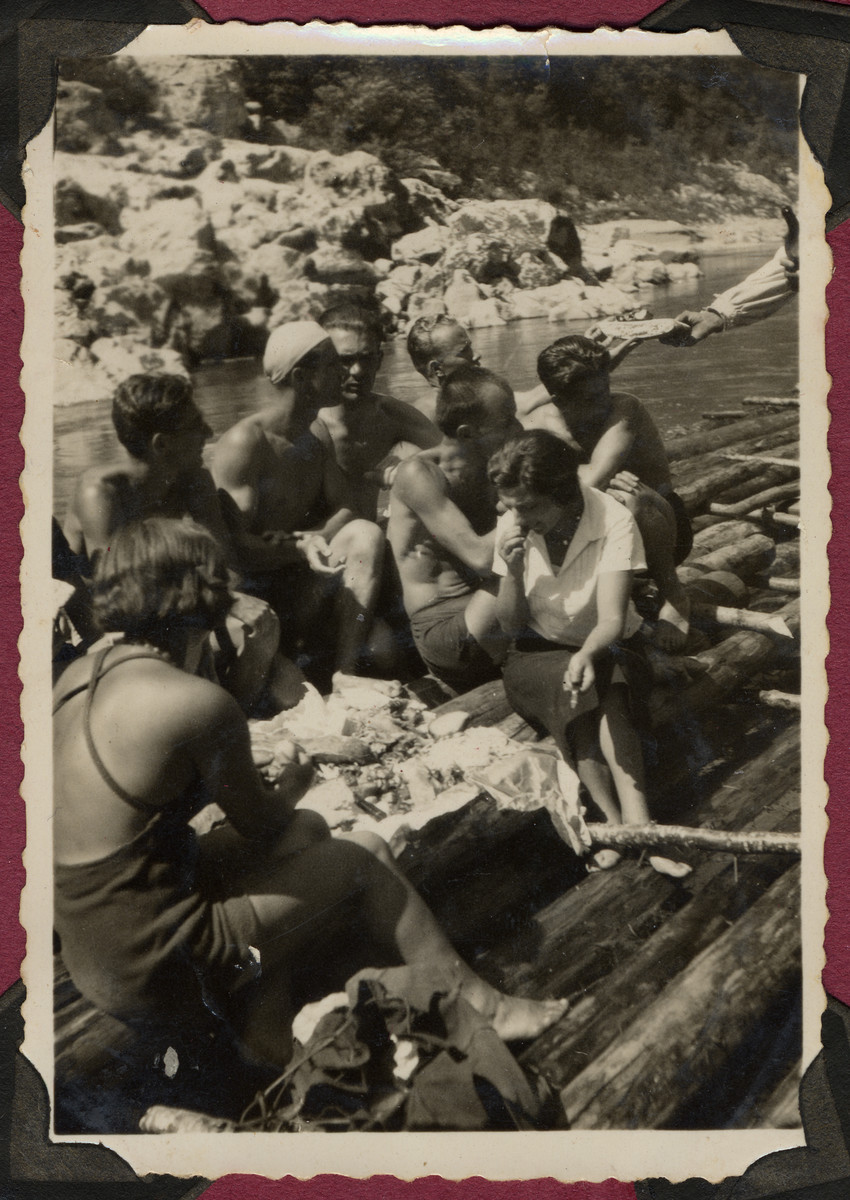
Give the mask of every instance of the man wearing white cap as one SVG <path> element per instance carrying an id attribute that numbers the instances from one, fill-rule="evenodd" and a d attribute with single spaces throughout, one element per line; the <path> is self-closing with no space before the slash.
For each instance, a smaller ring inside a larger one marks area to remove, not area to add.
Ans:
<path id="1" fill-rule="evenodd" d="M 348 485 L 333 456 L 309 428 L 321 406 L 338 403 L 342 378 L 339 360 L 328 332 L 312 321 L 295 321 L 279 327 L 270 334 L 262 365 L 275 393 L 265 407 L 234 425 L 217 443 L 211 468 L 217 484 L 231 495 L 250 531 L 289 545 L 289 563 L 281 570 L 257 580 L 257 589 L 271 600 L 283 623 L 282 645 L 292 652 L 322 631 L 322 603 L 332 599 L 335 631 L 333 665 L 338 672 L 353 673 L 363 664 L 367 644 L 373 660 L 380 664 L 379 631 L 373 629 L 373 613 L 383 565 L 384 543 L 382 533 L 374 523 L 355 518 Z"/>

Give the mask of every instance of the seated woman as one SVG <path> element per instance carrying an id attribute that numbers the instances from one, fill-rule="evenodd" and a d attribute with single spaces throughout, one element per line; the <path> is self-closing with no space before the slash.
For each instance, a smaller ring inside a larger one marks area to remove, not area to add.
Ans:
<path id="1" fill-rule="evenodd" d="M 382 840 L 369 834 L 334 840 L 319 815 L 294 808 L 311 783 L 313 765 L 294 744 L 276 785 L 267 787 L 253 765 L 247 722 L 235 700 L 218 685 L 193 674 L 208 635 L 229 607 L 228 576 L 222 553 L 209 533 L 191 522 L 153 518 L 117 530 L 96 566 L 93 608 L 106 637 L 64 671 L 54 692 L 55 842 L 55 920 L 67 969 L 79 990 L 98 1007 L 126 1021 L 191 1019 L 201 1005 L 233 1021 L 248 1052 L 265 1061 L 284 1064 L 292 1053 L 289 972 L 326 932 L 348 925 L 360 911 L 372 938 L 399 960 L 450 969 L 464 995 L 505 1038 L 533 1036 L 562 1015 L 566 1002 L 513 1000 L 493 990 L 462 963 L 426 906 L 399 871 Z M 229 817 L 225 825 L 197 838 L 188 822 L 200 806 L 215 800 Z"/>
<path id="2" fill-rule="evenodd" d="M 549 731 L 567 761 L 572 761 L 592 800 L 609 822 L 649 823 L 641 745 L 630 714 L 631 696 L 649 688 L 651 681 L 634 637 L 642 623 L 630 600 L 632 571 L 645 567 L 642 543 L 633 516 L 613 498 L 578 483 L 579 456 L 567 443 L 548 431 L 533 430 L 512 438 L 489 461 L 489 475 L 505 511 L 497 526 L 494 571 L 501 576 L 497 611 L 502 628 L 514 641 L 502 668 L 507 696 L 514 709 L 531 724 Z M 689 866 L 653 855 L 649 861 L 657 871 L 678 877 L 688 874 Z M 612 867 L 620 857 L 614 850 L 602 850 L 593 857 L 596 868 Z"/>

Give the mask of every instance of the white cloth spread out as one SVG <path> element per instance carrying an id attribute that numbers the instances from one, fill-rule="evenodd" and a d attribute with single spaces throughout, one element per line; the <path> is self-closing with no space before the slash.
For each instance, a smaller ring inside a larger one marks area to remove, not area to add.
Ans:
<path id="1" fill-rule="evenodd" d="M 610 496 L 595 489 L 582 486 L 584 511 L 560 569 L 553 571 L 543 536 L 532 531 L 526 539 L 524 583 L 531 616 L 530 624 L 535 631 L 548 640 L 570 646 L 581 646 L 597 623 L 596 591 L 599 574 L 644 569 L 646 564 L 642 541 L 634 518 L 624 506 Z M 630 600 L 623 639 L 631 637 L 640 627 L 641 619 Z M 505 575 L 507 568 L 500 556 L 496 555 L 493 568 L 496 574 Z M 513 515 L 507 512 L 499 520 L 497 534 L 512 522 Z"/>
<path id="2" fill-rule="evenodd" d="M 771 259 L 739 283 L 716 297 L 711 303 L 710 308 L 724 318 L 726 328 L 745 326 L 769 316 L 786 302 L 796 291 L 793 279 L 782 264 L 782 260 L 787 258 L 786 250 L 782 246 Z"/>

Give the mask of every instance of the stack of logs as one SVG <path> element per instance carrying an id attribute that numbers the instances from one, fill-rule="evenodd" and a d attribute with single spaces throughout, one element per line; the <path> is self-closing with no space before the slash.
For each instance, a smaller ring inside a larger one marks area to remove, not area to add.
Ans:
<path id="1" fill-rule="evenodd" d="M 696 528 L 693 552 L 680 569 L 694 603 L 694 633 L 686 655 L 663 674 L 650 703 L 658 756 L 649 778 L 655 811 L 694 828 L 725 852 L 693 851 L 694 873 L 681 883 L 659 876 L 635 857 L 576 883 L 528 817 L 488 812 L 483 797 L 447 829 L 433 831 L 402 860 L 468 953 L 477 951 L 476 968 L 497 986 L 527 996 L 572 996 L 569 1014 L 525 1051 L 523 1062 L 539 1070 L 557 1087 L 573 1128 L 659 1128 L 718 1127 L 735 1118 L 735 1125 L 798 1124 L 800 947 L 799 866 L 792 851 L 799 824 L 799 697 L 790 691 L 756 687 L 763 672 L 780 668 L 791 678 L 798 662 L 799 594 L 799 504 L 798 411 L 787 402 L 759 415 L 701 429 L 670 445 L 674 481 Z M 490 684 L 445 703 L 444 710 L 470 712 L 470 723 L 492 725 L 523 741 L 536 736 L 507 706 L 502 684 Z M 485 919 L 496 934 L 482 949 L 481 928 Z M 749 1084 L 765 1064 L 759 1089 Z M 540 906 L 529 913 L 529 888 Z M 604 827 L 591 826 L 604 845 Z"/>

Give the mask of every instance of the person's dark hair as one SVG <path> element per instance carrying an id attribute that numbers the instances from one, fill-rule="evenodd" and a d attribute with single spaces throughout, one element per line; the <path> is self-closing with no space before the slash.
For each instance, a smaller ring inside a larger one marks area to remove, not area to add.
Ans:
<path id="1" fill-rule="evenodd" d="M 190 628 L 213 629 L 221 625 L 230 605 L 228 569 L 222 549 L 209 532 L 189 519 L 150 518 L 122 526 L 112 535 L 109 546 L 97 555 L 91 600 L 95 619 L 102 632 L 120 632 L 130 641 L 143 641 L 170 651 L 179 650 Z"/>
<path id="2" fill-rule="evenodd" d="M 407 337 L 407 350 L 415 369 L 421 374 L 425 374 L 433 353 L 433 341 L 432 334 L 435 329 L 441 326 L 463 327 L 456 319 L 444 313 L 421 316 L 410 326 Z"/>
<path id="3" fill-rule="evenodd" d="M 184 376 L 162 373 L 134 374 L 118 386 L 114 394 L 112 408 L 112 420 L 119 441 L 133 457 L 141 457 L 148 450 L 152 437 L 158 432 L 172 432 L 179 428 L 184 411 L 193 401 L 192 383 Z"/>
<path id="4" fill-rule="evenodd" d="M 455 437 L 459 427 L 465 424 L 477 424 L 488 415 L 483 393 L 485 386 L 496 387 L 513 402 L 514 395 L 510 385 L 501 377 L 486 369 L 470 365 L 454 369 L 439 391 L 436 404 L 435 423 L 446 436 Z"/>
<path id="5" fill-rule="evenodd" d="M 534 429 L 511 437 L 491 458 L 488 465 L 488 477 L 498 491 L 523 487 L 533 494 L 547 497 L 559 504 L 566 505 L 572 502 L 579 490 L 578 470 L 580 463 L 579 455 L 569 444 L 549 431 Z"/>
<path id="6" fill-rule="evenodd" d="M 334 329 L 346 330 L 364 334 L 372 338 L 378 347 L 383 343 L 384 333 L 380 313 L 376 308 L 349 301 L 343 301 L 326 310 L 319 318 L 318 323 L 329 332 Z"/>
<path id="7" fill-rule="evenodd" d="M 597 342 L 582 336 L 575 335 L 560 338 L 542 351 L 537 360 L 537 375 L 552 396 L 557 396 L 566 392 L 570 384 L 578 380 L 595 376 L 610 369 L 610 353 Z"/>

